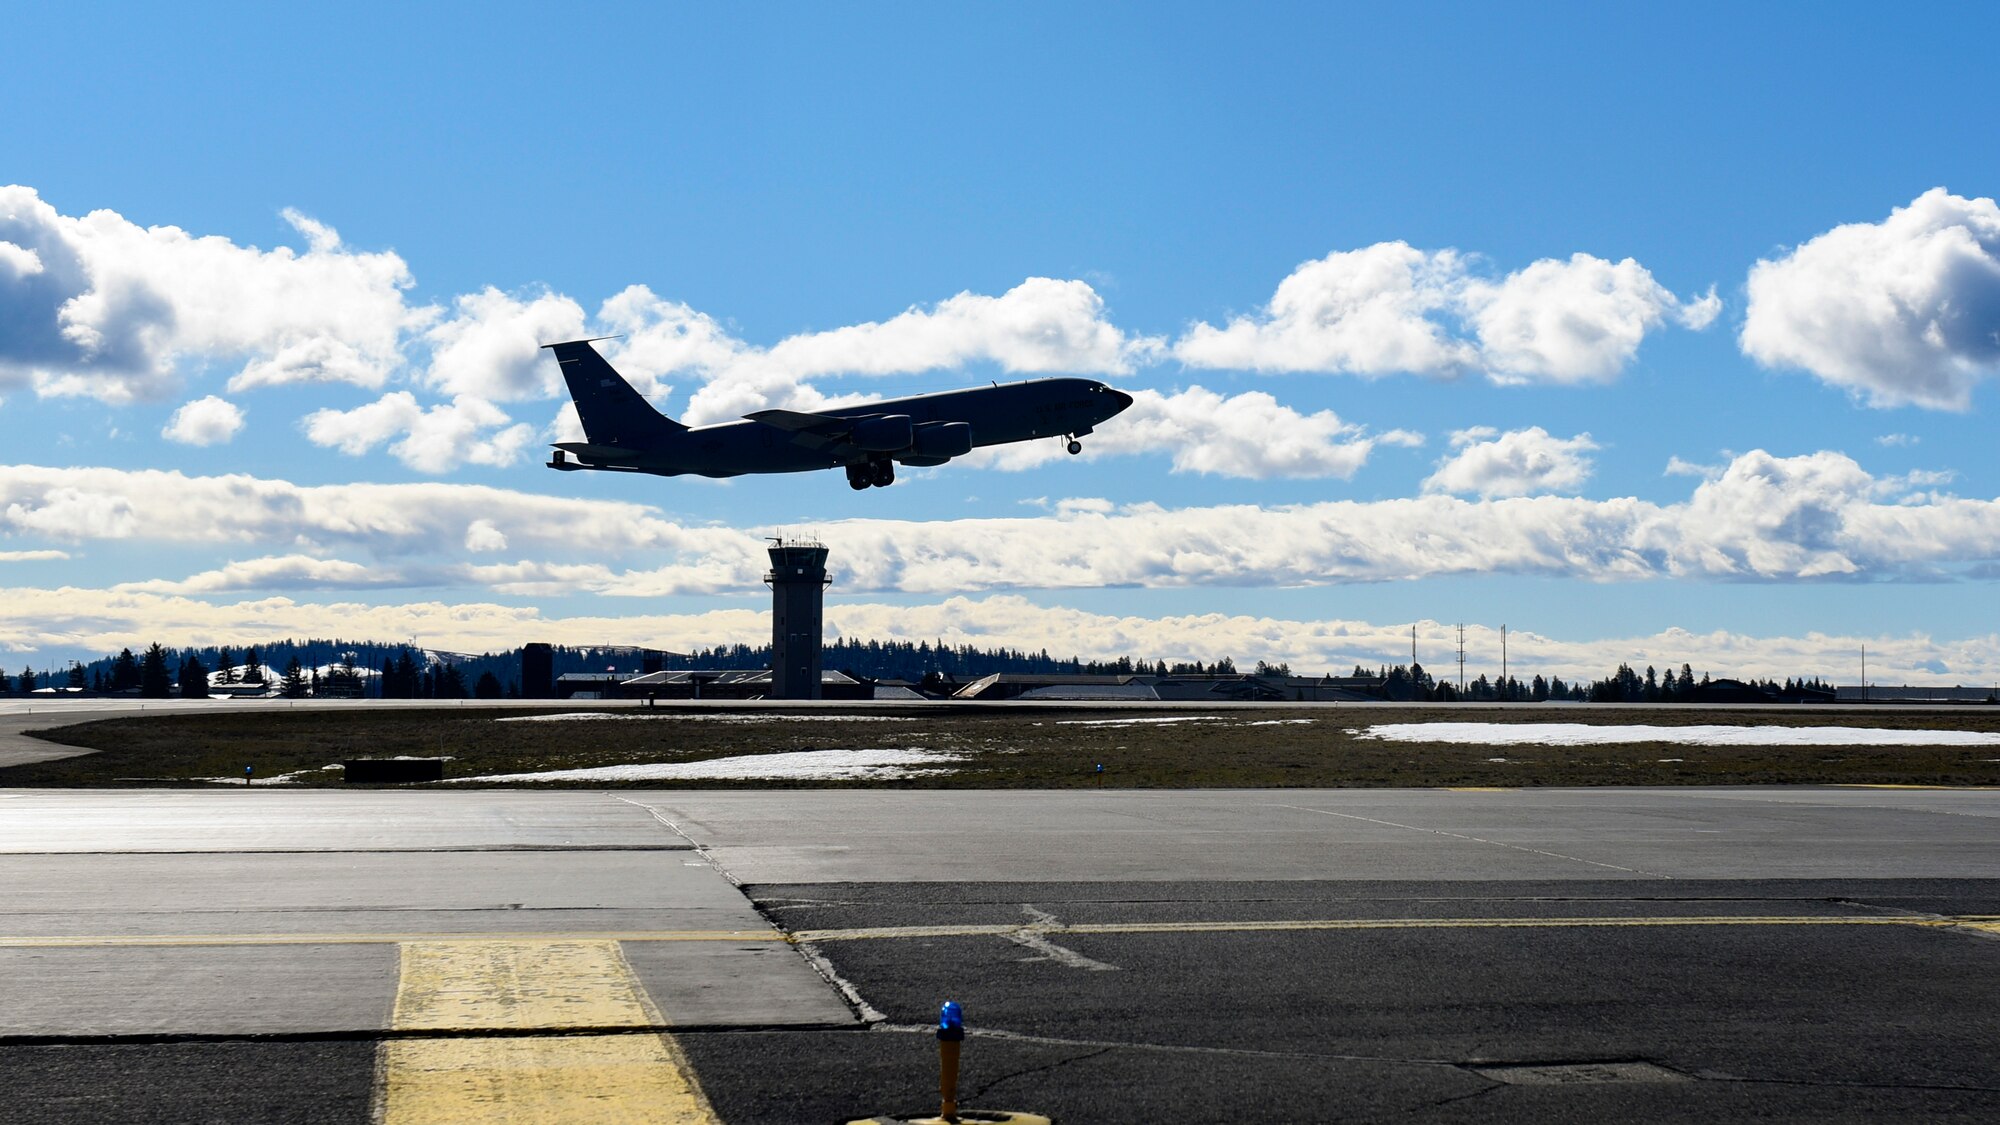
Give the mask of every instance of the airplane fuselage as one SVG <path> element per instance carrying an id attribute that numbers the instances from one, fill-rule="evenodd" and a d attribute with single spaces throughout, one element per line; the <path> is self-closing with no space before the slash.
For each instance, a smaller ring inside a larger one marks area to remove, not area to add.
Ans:
<path id="1" fill-rule="evenodd" d="M 1094 380 L 1071 377 L 1049 378 L 862 403 L 810 412 L 782 409 L 759 410 L 738 421 L 691 429 L 664 416 L 649 403 L 584 340 L 551 345 L 574 400 L 586 441 L 557 443 L 549 468 L 718 477 L 845 468 L 850 484 L 857 489 L 891 484 L 895 465 L 939 466 L 976 448 L 1042 438 L 1063 438 L 1070 453 L 1080 452 L 1079 438 L 1131 405 L 1132 397 Z"/>
<path id="2" fill-rule="evenodd" d="M 832 418 L 859 420 L 875 417 L 908 416 L 913 427 L 960 422 L 970 424 L 972 448 L 1036 439 L 1085 436 L 1129 401 L 1121 393 L 1107 399 L 1097 381 L 1078 378 L 1052 378 L 878 401 L 814 412 Z M 688 429 L 675 439 L 641 448 L 618 449 L 635 457 L 604 458 L 601 465 L 590 455 L 611 450 L 588 443 L 558 443 L 586 463 L 559 467 L 600 468 L 664 475 L 696 475 L 720 478 L 747 474 L 816 471 L 886 458 L 905 464 L 936 463 L 909 451 L 867 451 L 844 445 L 808 444 L 813 435 L 789 431 L 763 421 L 745 420 Z"/>

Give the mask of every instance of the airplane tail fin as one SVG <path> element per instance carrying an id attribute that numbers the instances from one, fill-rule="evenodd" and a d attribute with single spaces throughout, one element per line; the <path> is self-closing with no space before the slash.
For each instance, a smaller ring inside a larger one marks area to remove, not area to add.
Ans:
<path id="1" fill-rule="evenodd" d="M 664 416 L 646 400 L 593 348 L 591 339 L 544 345 L 555 353 L 589 443 L 596 445 L 645 448 L 686 432 L 686 426 Z"/>

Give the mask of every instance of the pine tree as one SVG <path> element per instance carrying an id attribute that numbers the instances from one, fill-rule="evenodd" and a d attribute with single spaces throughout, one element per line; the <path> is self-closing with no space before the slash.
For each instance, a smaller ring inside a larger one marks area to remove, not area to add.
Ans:
<path id="1" fill-rule="evenodd" d="M 87 681 L 83 666 L 79 663 L 73 661 L 68 674 L 68 685 L 71 689 L 82 690 L 86 687 Z M 101 681 L 96 687 L 100 692 L 104 691 L 104 686 Z M 130 655 L 128 650 L 126 656 Z"/>
<path id="2" fill-rule="evenodd" d="M 307 694 L 307 681 L 302 667 L 295 654 L 289 661 L 281 681 L 281 693 L 284 697 L 294 699 L 304 698 Z"/>
<path id="3" fill-rule="evenodd" d="M 119 653 L 112 666 L 110 690 L 117 693 L 139 688 L 141 684 L 141 677 L 138 660 L 128 647 Z"/>
<path id="4" fill-rule="evenodd" d="M 498 678 L 489 670 L 481 674 L 476 684 L 474 691 L 475 697 L 482 700 L 489 700 L 502 698 L 503 688 Z"/>
<path id="5" fill-rule="evenodd" d="M 25 695 L 33 693 L 37 687 L 37 678 L 31 667 L 24 666 L 19 677 L 20 692 Z"/>
<path id="6" fill-rule="evenodd" d="M 169 671 L 166 652 L 156 641 L 147 650 L 141 662 L 139 687 L 141 696 L 148 698 L 168 698 L 173 686 Z"/>
<path id="7" fill-rule="evenodd" d="M 403 698 L 415 698 L 418 694 L 420 673 L 408 648 L 402 648 L 396 658 L 394 684 L 394 691 L 389 690 L 385 685 L 384 697 Z"/>
<path id="8" fill-rule="evenodd" d="M 258 649 L 253 645 L 246 650 L 244 667 L 241 677 L 241 682 L 245 684 L 262 684 L 266 682 Z"/>
<path id="9" fill-rule="evenodd" d="M 233 655 L 227 646 L 219 647 L 217 658 L 220 675 L 220 682 L 226 684 L 233 684 L 239 681 L 234 663 Z"/>
<path id="10" fill-rule="evenodd" d="M 195 655 L 190 654 L 183 662 L 180 668 L 179 681 L 180 695 L 184 698 L 209 698 L 208 671 Z"/>

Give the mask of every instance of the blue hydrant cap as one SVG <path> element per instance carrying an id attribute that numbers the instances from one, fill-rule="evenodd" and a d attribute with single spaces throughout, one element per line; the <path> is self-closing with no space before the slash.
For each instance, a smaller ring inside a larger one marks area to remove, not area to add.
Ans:
<path id="1" fill-rule="evenodd" d="M 938 1022 L 937 1035 L 939 1039 L 950 1040 L 958 1040 L 964 1038 L 963 1017 L 960 1005 L 954 1001 L 945 1001 L 941 1008 Z"/>

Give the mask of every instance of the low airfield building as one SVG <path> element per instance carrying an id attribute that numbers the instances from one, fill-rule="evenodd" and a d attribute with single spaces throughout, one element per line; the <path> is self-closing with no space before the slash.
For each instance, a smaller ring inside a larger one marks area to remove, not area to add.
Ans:
<path id="1" fill-rule="evenodd" d="M 1930 703 L 1981 704 L 2000 703 L 2000 692 L 1991 687 L 1949 687 L 1871 684 L 1866 686 L 1837 686 L 1834 693 L 1838 703 Z"/>
<path id="2" fill-rule="evenodd" d="M 1386 699 L 1386 680 L 1375 677 L 1308 677 L 1258 673 L 1183 675 L 1133 674 L 1085 675 L 1004 673 L 986 676 L 959 689 L 951 698 L 976 701 L 1027 700 L 1226 702 L 1356 702 Z"/>
<path id="3" fill-rule="evenodd" d="M 744 699 L 786 698 L 774 694 L 774 677 L 771 670 L 676 670 L 657 672 L 625 679 L 614 687 L 615 697 L 651 700 Z M 819 675 L 819 691 L 813 698 L 832 700 L 871 700 L 877 698 L 875 684 L 855 679 L 838 671 L 822 670 Z"/>

